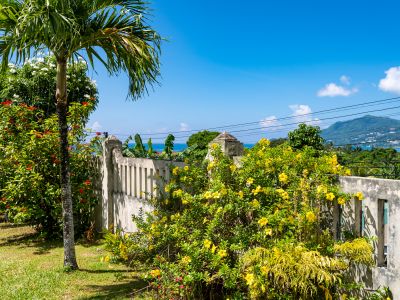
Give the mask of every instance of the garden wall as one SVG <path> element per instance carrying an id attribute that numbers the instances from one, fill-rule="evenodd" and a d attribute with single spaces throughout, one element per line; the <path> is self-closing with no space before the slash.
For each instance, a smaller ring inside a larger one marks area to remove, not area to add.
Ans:
<path id="1" fill-rule="evenodd" d="M 374 252 L 376 265 L 372 270 L 360 269 L 355 269 L 354 271 L 357 278 L 366 284 L 368 288 L 375 290 L 383 286 L 388 286 L 393 293 L 395 299 L 400 299 L 400 180 L 395 180 L 355 177 L 340 177 L 339 181 L 343 191 L 349 193 L 354 193 L 361 191 L 365 197 L 364 201 L 355 200 L 351 201 L 347 206 L 339 210 L 337 221 L 337 237 L 340 238 L 342 234 L 353 233 L 356 235 L 373 238 Z"/>
<path id="2" fill-rule="evenodd" d="M 132 232 L 136 230 L 136 226 L 132 220 L 132 215 L 137 215 L 142 212 L 150 211 L 151 207 L 148 205 L 147 200 L 160 193 L 163 189 L 165 182 L 169 180 L 170 172 L 170 165 L 183 167 L 183 163 L 170 161 L 123 157 L 122 152 L 122 143 L 114 137 L 109 137 L 103 144 L 103 154 L 101 158 L 100 169 L 101 191 L 99 191 L 100 197 L 100 202 L 96 210 L 96 222 L 98 230 L 105 229 L 119 228 L 126 232 Z"/>

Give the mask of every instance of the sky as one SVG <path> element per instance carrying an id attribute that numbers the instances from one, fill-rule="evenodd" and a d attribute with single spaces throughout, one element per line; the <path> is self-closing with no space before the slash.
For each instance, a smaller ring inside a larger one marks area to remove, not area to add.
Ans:
<path id="1" fill-rule="evenodd" d="M 100 100 L 97 110 L 92 114 L 89 124 L 95 131 L 107 131 L 123 140 L 130 134 L 141 133 L 144 140 L 151 136 L 154 143 L 162 142 L 168 132 L 173 132 L 179 142 L 184 142 L 193 131 L 234 124 L 251 123 L 251 125 L 224 128 L 244 143 L 253 143 L 263 136 L 270 138 L 283 137 L 294 127 L 285 124 L 303 121 L 325 128 L 336 121 L 353 118 L 357 116 L 339 117 L 346 114 L 359 113 L 372 110 L 386 109 L 372 114 L 396 117 L 400 111 L 392 108 L 400 105 L 399 101 L 383 105 L 322 115 L 317 113 L 322 110 L 400 96 L 400 35 L 398 19 L 400 1 L 346 0 L 325 1 L 321 0 L 282 0 L 278 1 L 262 0 L 219 0 L 188 1 L 180 0 L 161 1 L 153 0 L 150 6 L 152 10 L 150 24 L 166 41 L 162 43 L 160 85 L 137 101 L 127 101 L 128 81 L 125 74 L 110 78 L 100 65 L 89 74 L 97 82 Z M 291 119 L 281 120 L 283 116 Z"/>

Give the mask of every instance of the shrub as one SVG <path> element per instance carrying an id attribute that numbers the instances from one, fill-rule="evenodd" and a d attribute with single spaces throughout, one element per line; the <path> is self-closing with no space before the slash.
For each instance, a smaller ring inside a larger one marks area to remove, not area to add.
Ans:
<path id="1" fill-rule="evenodd" d="M 47 238 L 62 236 L 62 206 L 60 197 L 59 150 L 58 125 L 56 115 L 45 118 L 45 112 L 33 106 L 6 100 L 0 104 L 0 206 L 0 210 L 6 210 L 10 218 L 15 221 L 26 222 L 34 227 Z M 89 144 L 82 144 L 86 137 L 83 125 L 89 114 L 93 110 L 94 102 L 88 102 L 83 104 L 77 103 L 71 104 L 68 117 L 71 164 L 71 176 L 76 234 L 81 234 L 89 227 L 93 211 L 97 201 L 94 192 L 93 180 L 95 176 L 95 169 L 90 167 L 92 160 L 92 150 Z"/>
<path id="2" fill-rule="evenodd" d="M 111 247 L 114 257 L 128 263 L 144 263 L 148 269 L 147 278 L 161 298 L 188 299 L 230 298 L 237 299 L 259 298 L 272 299 L 320 299 L 324 297 L 338 296 L 346 290 L 344 283 L 350 263 L 371 263 L 372 249 L 366 240 L 359 239 L 338 245 L 331 235 L 332 208 L 338 201 L 343 205 L 353 196 L 341 193 L 336 184 L 338 174 L 344 174 L 348 171 L 338 164 L 336 155 L 315 155 L 315 149 L 307 147 L 301 150 L 295 150 L 286 144 L 272 148 L 268 140 L 263 139 L 242 158 L 241 166 L 237 166 L 228 158 L 224 156 L 218 145 L 212 145 L 213 160 L 203 169 L 196 164 L 172 169 L 172 180 L 165 188 L 165 196 L 161 199 L 152 199 L 153 213 L 135 217 L 139 231 L 128 236 L 112 235 L 115 247 Z M 127 254 L 121 255 L 121 246 Z"/>

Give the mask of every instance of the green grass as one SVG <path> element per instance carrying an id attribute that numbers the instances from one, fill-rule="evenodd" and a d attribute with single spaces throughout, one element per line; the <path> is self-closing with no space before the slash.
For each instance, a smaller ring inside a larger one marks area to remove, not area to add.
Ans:
<path id="1" fill-rule="evenodd" d="M 101 262 L 100 259 L 107 254 L 102 244 L 92 244 L 78 243 L 76 247 L 79 270 L 72 272 L 63 272 L 63 250 L 61 242 L 46 242 L 39 239 L 35 234 L 34 230 L 29 227 L 6 224 L 0 224 L 0 299 L 132 299 L 132 292 L 136 299 L 151 299 L 148 293 L 134 292 L 145 287 L 146 283 L 141 281 L 139 277 L 124 265 Z"/>

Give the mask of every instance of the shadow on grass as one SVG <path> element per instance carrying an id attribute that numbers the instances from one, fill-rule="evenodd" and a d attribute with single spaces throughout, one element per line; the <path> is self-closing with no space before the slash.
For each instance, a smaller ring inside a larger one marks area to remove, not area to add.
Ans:
<path id="1" fill-rule="evenodd" d="M 120 270 L 118 269 L 114 270 L 110 269 L 102 270 L 94 270 L 84 269 L 80 269 L 76 271 L 79 272 L 84 272 L 93 274 L 110 273 L 129 273 L 132 271 L 128 270 Z"/>
<path id="2" fill-rule="evenodd" d="M 21 227 L 25 227 L 28 225 L 24 224 L 20 224 L 8 223 L 0 223 L 0 228 L 3 229 L 17 228 Z"/>
<path id="3" fill-rule="evenodd" d="M 83 299 L 113 299 L 130 298 L 136 295 L 135 291 L 140 291 L 146 292 L 147 282 L 137 279 L 132 280 L 132 281 L 124 283 L 108 285 L 89 285 L 86 287 L 94 291 L 98 294 L 93 296 L 82 298 Z"/>

